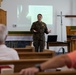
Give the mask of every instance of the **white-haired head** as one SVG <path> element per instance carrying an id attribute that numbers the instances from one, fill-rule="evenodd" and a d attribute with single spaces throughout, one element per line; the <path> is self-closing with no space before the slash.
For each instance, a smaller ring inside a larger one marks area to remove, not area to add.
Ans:
<path id="1" fill-rule="evenodd" d="M 5 25 L 1 24 L 0 25 L 0 43 L 4 43 L 5 41 L 5 39 L 8 33 L 7 31 L 7 27 Z"/>

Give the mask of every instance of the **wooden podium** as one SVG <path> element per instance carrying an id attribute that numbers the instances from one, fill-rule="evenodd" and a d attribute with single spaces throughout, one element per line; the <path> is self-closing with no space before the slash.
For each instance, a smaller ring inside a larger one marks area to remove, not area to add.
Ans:
<path id="1" fill-rule="evenodd" d="M 76 51 L 76 26 L 66 26 L 67 37 L 67 41 L 71 42 L 71 46 L 69 47 L 71 47 L 71 51 L 70 52 L 74 51 L 75 49 Z"/>

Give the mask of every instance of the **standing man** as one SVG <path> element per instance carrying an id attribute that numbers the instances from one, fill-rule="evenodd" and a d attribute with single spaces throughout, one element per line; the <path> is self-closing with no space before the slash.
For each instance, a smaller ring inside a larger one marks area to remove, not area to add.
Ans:
<path id="1" fill-rule="evenodd" d="M 39 52 L 39 48 L 41 53 L 42 51 L 43 53 L 43 50 L 45 46 L 45 37 L 44 33 L 48 34 L 48 33 L 52 32 L 49 30 L 49 32 L 45 23 L 41 21 L 42 19 L 42 14 L 38 14 L 37 17 L 38 21 L 37 21 L 33 23 L 31 28 L 30 31 L 33 32 L 33 44 L 35 48 L 35 51 L 38 52 Z"/>

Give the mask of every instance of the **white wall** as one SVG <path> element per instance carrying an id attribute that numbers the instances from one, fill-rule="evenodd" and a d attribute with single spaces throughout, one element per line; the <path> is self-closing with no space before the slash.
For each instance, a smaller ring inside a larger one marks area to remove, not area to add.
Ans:
<path id="1" fill-rule="evenodd" d="M 73 0 L 73 4 L 72 9 L 73 10 L 72 13 L 74 15 L 76 15 L 76 0 Z M 72 21 L 72 25 L 76 26 L 76 18 L 73 18 Z"/>
<path id="2" fill-rule="evenodd" d="M 25 4 L 38 5 L 36 4 L 43 5 L 43 4 L 46 5 L 53 5 L 54 9 L 54 21 L 53 25 L 48 27 L 50 30 L 51 28 L 51 34 L 57 34 L 58 36 L 58 41 L 61 41 L 61 22 L 60 17 L 57 17 L 57 15 L 59 15 L 62 10 L 63 15 L 66 15 L 71 14 L 73 9 L 72 10 L 72 5 L 71 1 L 73 0 L 3 0 L 2 7 L 3 9 L 7 11 L 7 23 L 8 29 L 9 31 L 14 30 L 22 30 L 26 28 L 20 29 L 22 28 L 13 28 L 12 25 L 17 23 L 17 20 L 16 15 L 17 17 L 16 11 L 17 7 L 17 3 L 19 3 L 23 1 L 24 5 Z M 66 27 L 67 25 L 71 25 L 71 19 L 70 19 L 63 17 L 63 31 L 62 29 L 63 33 L 63 37 L 62 35 L 63 38 L 62 38 L 64 42 L 66 39 Z M 74 7 L 76 7 L 75 5 Z"/>

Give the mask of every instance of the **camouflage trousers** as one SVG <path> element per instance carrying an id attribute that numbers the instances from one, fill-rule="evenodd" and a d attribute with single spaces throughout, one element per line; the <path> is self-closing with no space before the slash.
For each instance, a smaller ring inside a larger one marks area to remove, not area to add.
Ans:
<path id="1" fill-rule="evenodd" d="M 45 45 L 45 41 L 41 40 L 36 40 L 32 42 L 34 43 L 33 44 L 35 48 L 35 52 L 43 52 Z"/>

